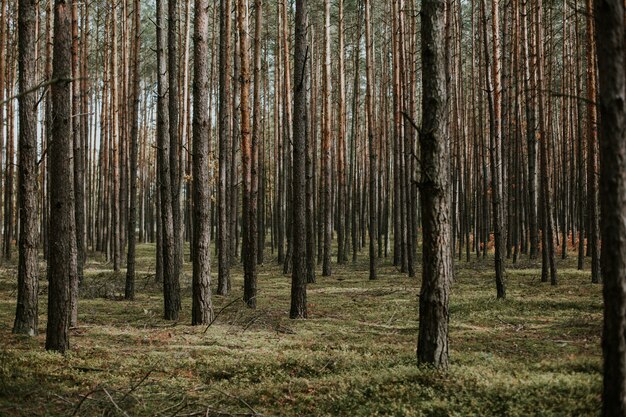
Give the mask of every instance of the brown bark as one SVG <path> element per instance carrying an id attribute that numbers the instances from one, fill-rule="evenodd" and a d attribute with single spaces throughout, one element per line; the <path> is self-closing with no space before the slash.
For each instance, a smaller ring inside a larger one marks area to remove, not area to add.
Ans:
<path id="1" fill-rule="evenodd" d="M 71 311 L 70 299 L 71 285 L 76 274 L 76 266 L 73 262 L 74 220 L 71 119 L 71 1 L 55 0 L 54 16 L 53 79 L 58 81 L 51 85 L 52 113 L 51 139 L 49 143 L 48 154 L 50 165 L 50 225 L 48 279 L 49 283 L 48 294 L 48 318 L 46 338 L 46 349 L 63 352 L 69 349 L 69 331 Z"/>
<path id="2" fill-rule="evenodd" d="M 19 46 L 19 89 L 20 93 L 19 104 L 19 142 L 18 146 L 19 160 L 19 204 L 20 226 L 17 303 L 13 332 L 34 336 L 38 335 L 38 271 L 37 246 L 38 242 L 37 193 L 37 118 L 36 93 L 24 94 L 24 92 L 29 91 L 37 84 L 35 66 L 31 63 L 36 62 L 35 55 L 36 32 L 35 27 L 35 16 L 36 0 L 20 0 L 18 14 Z"/>
<path id="3" fill-rule="evenodd" d="M 417 351 L 418 362 L 445 368 L 448 364 L 448 294 L 453 272 L 450 248 L 449 203 L 449 157 L 450 139 L 445 135 L 447 114 L 445 69 L 444 28 L 445 0 L 425 0 L 422 4 L 421 38 L 422 42 L 422 80 L 423 88 L 422 103 L 423 115 L 420 142 L 422 176 L 421 182 L 423 239 L 423 266 L 419 313 L 419 333 Z"/>
<path id="4" fill-rule="evenodd" d="M 140 0 L 134 0 L 134 37 L 132 71 L 132 90 L 130 100 L 132 115 L 131 115 L 130 152 L 129 176 L 130 186 L 130 196 L 128 220 L 128 231 L 127 241 L 128 245 L 127 260 L 127 269 L 125 287 L 125 299 L 129 300 L 133 300 L 135 295 L 135 251 L 136 241 L 137 207 L 137 176 L 139 129 L 140 76 L 139 59 L 139 50 L 141 45 Z"/>
<path id="5" fill-rule="evenodd" d="M 160 190 L 160 206 L 162 222 L 161 229 L 163 266 L 164 319 L 169 320 L 177 320 L 181 306 L 179 281 L 176 272 L 176 256 L 175 252 L 176 238 L 174 227 L 172 204 L 172 181 L 170 161 L 170 153 L 175 151 L 170 148 L 169 128 L 170 122 L 168 108 L 170 90 L 167 71 L 166 46 L 167 46 L 166 19 L 167 8 L 164 0 L 157 0 L 157 63 L 158 83 L 157 106 L 157 137 Z"/>
<path id="6" fill-rule="evenodd" d="M 209 118 L 209 87 L 208 54 L 209 50 L 208 39 L 209 32 L 208 17 L 208 0 L 195 0 L 194 32 L 194 58 L 193 111 L 193 191 L 192 199 L 194 231 L 193 236 L 192 314 L 192 325 L 209 324 L 214 318 L 211 296 L 211 288 L 210 217 L 209 172 L 209 143 L 210 139 Z"/>
<path id="7" fill-rule="evenodd" d="M 241 150 L 243 185 L 243 207 L 242 212 L 243 238 L 242 255 L 244 267 L 244 302 L 251 308 L 256 308 L 256 281 L 257 275 L 256 248 L 256 219 L 253 215 L 253 211 L 256 212 L 256 201 L 252 193 L 253 172 L 253 160 L 252 137 L 250 122 L 250 62 L 248 48 L 248 21 L 246 0 L 237 0 L 237 18 L 239 33 L 240 71 L 239 84 L 240 82 Z"/>
<path id="8" fill-rule="evenodd" d="M 372 31 L 372 20 L 371 22 L 372 7 L 371 0 L 364 0 L 365 14 L 366 74 L 366 104 L 367 128 L 369 159 L 369 228 L 369 279 L 373 280 L 377 278 L 377 274 L 376 267 L 377 263 L 376 252 L 378 228 L 377 209 L 377 151 L 376 128 L 374 110 L 374 85 L 375 79 L 373 42 Z"/>
<path id="9" fill-rule="evenodd" d="M 217 241 L 218 251 L 218 284 L 217 295 L 227 295 L 230 290 L 230 249 L 229 214 L 228 203 L 230 199 L 229 164 L 231 140 L 231 109 L 229 102 L 231 95 L 230 58 L 231 50 L 231 0 L 220 0 L 220 15 L 219 88 L 219 182 L 218 209 L 218 237 Z"/>
<path id="10" fill-rule="evenodd" d="M 290 319 L 307 318 L 307 300 L 306 296 L 307 274 L 306 251 L 306 209 L 305 205 L 306 191 L 306 164 L 305 160 L 307 129 L 306 67 L 307 53 L 306 0 L 296 0 L 294 69 L 293 154 L 293 228 L 296 232 L 293 236 L 291 299 Z"/>
<path id="11" fill-rule="evenodd" d="M 323 232 L 324 246 L 322 272 L 322 276 L 331 276 L 331 259 L 333 227 L 332 204 L 332 167 L 331 162 L 332 134 L 331 129 L 332 115 L 331 92 L 331 51 L 330 28 L 330 0 L 325 0 L 324 59 L 323 84 L 324 109 L 323 116 L 323 142 L 322 146 L 323 164 L 323 186 L 322 190 L 323 196 Z"/>

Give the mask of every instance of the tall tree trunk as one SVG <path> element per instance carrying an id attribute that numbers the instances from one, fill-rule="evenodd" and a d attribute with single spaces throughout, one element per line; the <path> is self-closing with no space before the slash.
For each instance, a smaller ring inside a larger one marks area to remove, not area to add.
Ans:
<path id="1" fill-rule="evenodd" d="M 220 0 L 220 13 L 219 90 L 219 183 L 218 210 L 218 237 L 217 241 L 218 251 L 218 284 L 217 295 L 227 295 L 230 290 L 230 247 L 229 214 L 230 189 L 229 174 L 229 164 L 231 140 L 231 108 L 229 104 L 231 95 L 231 77 L 230 73 L 231 47 L 231 0 Z"/>
<path id="2" fill-rule="evenodd" d="M 604 307 L 603 347 L 604 361 L 604 379 L 602 416 L 624 416 L 626 412 L 626 320 L 626 163 L 626 49 L 625 6 L 623 0 L 595 0 L 597 39 L 598 68 L 600 91 L 599 98 L 600 124 L 600 148 L 601 166 L 600 177 L 602 252 L 602 263 Z"/>
<path id="3" fill-rule="evenodd" d="M 293 212 L 293 228 L 296 232 L 292 238 L 293 251 L 292 258 L 292 274 L 290 319 L 307 318 L 307 300 L 306 296 L 307 274 L 306 249 L 306 209 L 305 205 L 306 193 L 306 166 L 305 155 L 306 151 L 307 129 L 306 64 L 308 47 L 307 42 L 307 21 L 306 17 L 307 7 L 306 0 L 296 0 L 294 74 L 293 149 L 293 202 L 292 206 Z"/>
<path id="4" fill-rule="evenodd" d="M 195 0 L 194 34 L 194 58 L 193 111 L 193 191 L 192 199 L 194 231 L 193 236 L 193 265 L 192 288 L 192 325 L 209 324 L 214 318 L 211 296 L 210 277 L 210 219 L 209 170 L 209 143 L 210 139 L 209 116 L 209 86 L 208 55 L 209 49 L 208 0 Z"/>
<path id="5" fill-rule="evenodd" d="M 450 251 L 449 199 L 449 157 L 450 141 L 446 134 L 447 116 L 444 39 L 444 28 L 446 0 L 425 0 L 422 4 L 421 20 L 422 64 L 422 129 L 420 135 L 420 146 L 422 175 L 421 182 L 423 242 L 423 266 L 419 313 L 419 333 L 417 351 L 418 362 L 446 368 L 448 364 L 448 299 L 449 285 L 453 278 L 452 255 Z"/>
<path id="6" fill-rule="evenodd" d="M 377 265 L 376 253 L 378 226 L 377 211 L 377 140 L 375 139 L 376 131 L 374 108 L 374 84 L 375 80 L 374 59 L 374 48 L 372 32 L 372 22 L 371 20 L 372 8 L 371 0 L 364 0 L 365 14 L 366 72 L 366 111 L 367 117 L 369 161 L 369 255 L 370 258 L 369 263 L 370 268 L 369 275 L 369 279 L 373 280 L 377 278 L 376 264 Z"/>
<path id="7" fill-rule="evenodd" d="M 18 5 L 19 57 L 19 140 L 18 148 L 19 158 L 19 205 L 20 225 L 17 303 L 13 332 L 34 336 L 38 335 L 38 262 L 37 258 L 38 230 L 37 203 L 37 114 L 36 95 L 32 92 L 24 94 L 32 90 L 37 83 L 36 76 L 36 66 L 31 64 L 36 61 L 36 0 L 20 0 Z"/>
<path id="8" fill-rule="evenodd" d="M 331 195 L 332 187 L 331 179 L 332 173 L 331 157 L 332 139 L 331 125 L 332 119 L 331 88 L 331 51 L 330 28 L 330 0 L 325 0 L 324 59 L 324 77 L 323 82 L 324 88 L 323 95 L 324 99 L 323 126 L 323 144 L 322 148 L 323 158 L 323 210 L 324 245 L 322 275 L 325 276 L 331 276 L 331 261 L 333 226 L 332 207 L 332 199 Z"/>
<path id="9" fill-rule="evenodd" d="M 46 338 L 46 349 L 63 352 L 69 349 L 69 330 L 71 315 L 71 285 L 76 275 L 76 269 L 73 244 L 74 240 L 74 213 L 71 120 L 71 12 L 72 2 L 67 0 L 55 0 L 54 19 L 53 73 L 51 78 L 57 81 L 51 85 L 52 113 L 51 139 L 49 143 L 48 154 L 50 166 L 50 225 L 48 279 L 49 283 L 48 294 L 48 318 Z"/>
<path id="10" fill-rule="evenodd" d="M 337 261 L 340 265 L 347 262 L 345 239 L 346 199 L 345 157 L 346 115 L 346 96 L 345 55 L 345 36 L 344 7 L 344 0 L 338 0 L 338 6 L 339 10 L 338 14 L 339 60 L 339 95 L 338 112 L 339 120 L 337 150 L 337 174 L 338 178 L 337 201 L 338 217 L 337 228 L 337 240 L 338 244 Z"/>
<path id="11" fill-rule="evenodd" d="M 72 77 L 74 80 L 72 84 L 72 115 L 73 156 L 75 203 L 76 240 L 77 254 L 77 274 L 79 281 L 82 281 L 84 264 L 86 260 L 85 235 L 85 198 L 84 157 L 83 140 L 81 132 L 82 113 L 88 110 L 81 108 L 81 86 L 79 60 L 80 60 L 79 37 L 78 2 L 72 2 Z"/>
<path id="12" fill-rule="evenodd" d="M 554 235 L 551 210 L 552 204 L 550 177 L 548 159 L 548 141 L 550 137 L 547 132 L 544 113 L 543 80 L 543 51 L 542 18 L 543 11 L 542 0 L 538 0 L 535 23 L 536 28 L 537 74 L 537 80 L 536 84 L 537 88 L 538 116 L 538 138 L 541 147 L 540 152 L 541 173 L 542 213 L 543 222 L 542 239 L 542 281 L 546 281 L 549 273 L 551 284 L 556 286 L 557 282 L 557 276 L 554 249 Z"/>
<path id="13" fill-rule="evenodd" d="M 595 41 L 593 19 L 593 0 L 586 0 L 587 10 L 587 91 L 588 95 L 587 114 L 587 155 L 588 159 L 587 170 L 587 180 L 588 190 L 587 203 L 589 227 L 588 234 L 588 248 L 591 258 L 591 277 L 593 283 L 600 283 L 600 246 L 599 242 L 600 236 L 598 201 L 598 184 L 597 173 L 598 169 L 597 156 L 598 137 L 596 100 L 597 102 L 596 85 L 596 66 Z"/>
<path id="14" fill-rule="evenodd" d="M 503 255 L 503 241 L 502 234 L 503 230 L 501 205 L 502 197 L 501 168 L 502 161 L 501 150 L 501 82 L 499 36 L 499 19 L 498 0 L 493 0 L 492 15 L 493 66 L 491 65 L 488 50 L 488 36 L 486 28 L 486 11 L 485 0 L 482 0 L 481 4 L 484 21 L 483 28 L 483 39 L 485 52 L 487 93 L 489 104 L 490 124 L 490 144 L 489 148 L 492 185 L 491 189 L 495 255 L 494 257 L 497 298 L 505 298 L 506 292 L 504 278 Z"/>
<path id="15" fill-rule="evenodd" d="M 176 236 L 174 229 L 171 186 L 172 182 L 170 160 L 170 153 L 175 151 L 170 148 L 170 121 L 168 107 L 170 90 L 167 69 L 167 62 L 166 49 L 167 43 L 166 20 L 167 6 L 164 0 L 157 0 L 157 63 L 158 83 L 157 106 L 157 135 L 158 158 L 160 181 L 160 197 L 161 225 L 163 269 L 164 316 L 165 320 L 178 320 L 179 312 L 181 307 L 179 282 L 176 273 Z"/>
<path id="16" fill-rule="evenodd" d="M 179 135 L 179 124 L 186 122 L 180 119 L 179 74 L 178 37 L 178 17 L 180 13 L 177 0 L 168 0 L 167 34 L 168 50 L 167 56 L 168 60 L 169 94 L 168 110 L 169 114 L 169 132 L 170 146 L 169 150 L 171 185 L 170 189 L 172 210 L 174 241 L 173 240 L 175 261 L 172 278 L 174 287 L 178 288 L 180 278 L 182 274 L 183 256 L 183 225 L 181 207 L 181 196 L 182 182 L 180 158 L 181 139 Z"/>
<path id="17" fill-rule="evenodd" d="M 241 149 L 243 185 L 243 207 L 242 214 L 243 236 L 242 255 L 244 267 L 244 301 L 250 308 L 256 308 L 256 281 L 257 275 L 256 248 L 256 218 L 253 218 L 253 211 L 256 211 L 256 201 L 252 193 L 253 171 L 253 160 L 252 137 L 250 122 L 250 62 L 248 48 L 248 16 L 246 0 L 237 0 L 237 17 L 239 33 L 239 47 L 241 67 L 239 80 L 240 86 L 241 140 Z"/>
<path id="18" fill-rule="evenodd" d="M 130 152 L 130 164 L 129 168 L 130 194 L 127 237 L 128 246 L 127 261 L 127 267 L 125 291 L 125 299 L 129 300 L 133 300 L 135 295 L 135 258 L 137 210 L 137 177 L 139 126 L 140 79 L 139 56 L 139 50 L 141 46 L 141 34 L 140 4 L 139 0 L 134 0 L 134 38 L 132 72 L 132 89 L 130 101 L 132 114 L 131 117 Z"/>

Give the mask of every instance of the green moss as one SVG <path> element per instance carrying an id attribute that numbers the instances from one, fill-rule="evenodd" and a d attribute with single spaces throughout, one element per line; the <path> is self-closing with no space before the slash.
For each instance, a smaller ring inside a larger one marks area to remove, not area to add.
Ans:
<path id="1" fill-rule="evenodd" d="M 78 408 L 77 416 L 122 415 L 118 407 L 131 416 L 184 415 L 209 411 L 209 415 L 259 412 L 264 415 L 369 416 L 461 416 L 594 415 L 600 408 L 601 372 L 600 340 L 602 316 L 601 286 L 590 284 L 589 274 L 575 270 L 572 259 L 559 262 L 560 285 L 555 288 L 540 282 L 540 270 L 528 261 L 508 269 L 508 299 L 496 300 L 490 260 L 457 263 L 450 309 L 450 370 L 443 372 L 415 365 L 419 279 L 408 279 L 383 259 L 378 281 L 368 281 L 366 258 L 355 265 L 334 266 L 334 275 L 309 286 L 309 320 L 288 320 L 290 277 L 284 276 L 273 258 L 260 268 L 258 306 L 255 312 L 236 302 L 224 310 L 210 329 L 190 326 L 190 264 L 182 281 L 183 307 L 180 323 L 162 321 L 161 285 L 154 278 L 154 245 L 138 246 L 137 299 L 132 302 L 122 301 L 125 273 L 112 273 L 111 266 L 98 257 L 88 263 L 81 289 L 79 328 L 71 330 L 71 352 L 64 356 L 44 351 L 45 315 L 40 316 L 40 337 L 28 338 L 11 334 L 15 302 L 15 269 L 0 269 L 0 415 L 70 415 Z M 242 273 L 239 265 L 233 270 L 233 293 L 227 297 L 213 297 L 216 311 L 242 295 Z M 47 287 L 42 263 L 40 311 L 45 312 Z"/>

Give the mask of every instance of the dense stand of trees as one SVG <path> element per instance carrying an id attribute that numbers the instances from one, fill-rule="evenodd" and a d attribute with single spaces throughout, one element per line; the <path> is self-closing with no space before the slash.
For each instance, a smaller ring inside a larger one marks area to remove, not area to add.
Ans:
<path id="1" fill-rule="evenodd" d="M 189 242 L 193 274 L 193 324 L 212 321 L 210 243 L 214 242 L 218 268 L 216 294 L 224 296 L 231 292 L 231 266 L 244 263 L 244 301 L 251 309 L 257 306 L 258 269 L 266 262 L 279 262 L 292 278 L 292 318 L 306 318 L 306 283 L 315 283 L 318 263 L 323 277 L 333 275 L 333 265 L 368 257 L 370 279 L 375 279 L 385 257 L 401 272 L 414 277 L 421 268 L 419 361 L 447 365 L 447 306 L 453 259 L 485 258 L 493 250 L 496 297 L 506 297 L 505 267 L 526 258 L 534 263 L 541 250 L 542 280 L 558 285 L 555 257 L 577 252 L 579 270 L 589 256 L 593 281 L 623 287 L 623 266 L 610 260 L 623 252 L 623 202 L 611 192 L 623 176 L 623 121 L 623 76 L 605 56 L 623 57 L 623 3 L 606 0 L 591 1 L 495 0 L 388 0 L 299 0 L 265 4 L 260 0 L 137 1 L 0 0 L 0 160 L 2 257 L 8 261 L 19 245 L 18 302 L 14 332 L 37 334 L 37 250 L 48 260 L 49 290 L 47 348 L 66 351 L 69 325 L 77 325 L 78 294 L 85 264 L 93 253 L 101 253 L 116 271 L 127 266 L 126 299 L 134 299 L 136 242 L 156 243 L 155 274 L 163 286 L 165 320 L 179 319 L 185 242 Z M 613 300 L 608 292 L 607 333 L 620 326 L 623 317 L 609 315 Z M 418 256 L 418 233 L 422 233 L 422 257 Z M 599 137 L 606 138 L 599 158 Z"/>

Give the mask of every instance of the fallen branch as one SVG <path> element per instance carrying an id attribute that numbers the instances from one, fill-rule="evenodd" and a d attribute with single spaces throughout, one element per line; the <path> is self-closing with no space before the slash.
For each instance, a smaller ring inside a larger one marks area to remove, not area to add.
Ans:
<path id="1" fill-rule="evenodd" d="M 239 298 L 235 298 L 230 302 L 223 307 L 216 313 L 203 332 L 204 333 L 206 333 L 211 326 L 217 319 L 222 312 L 227 308 L 236 302 L 242 300 Z"/>
<path id="2" fill-rule="evenodd" d="M 100 387 L 99 386 L 94 389 L 90 391 L 86 394 L 82 396 L 82 398 L 79 402 L 75 408 L 73 414 L 72 412 L 72 416 L 75 416 L 78 412 L 84 401 L 91 395 L 95 393 L 100 390 Z"/>
<path id="3" fill-rule="evenodd" d="M 258 413 L 255 409 L 250 406 L 246 401 L 241 398 L 231 394 L 223 391 L 217 388 L 213 387 L 212 389 L 225 395 L 231 398 L 236 399 L 242 403 L 247 408 L 254 414 L 251 415 L 258 416 L 262 416 L 262 414 Z"/>
<path id="4" fill-rule="evenodd" d="M 119 412 L 121 412 L 124 416 L 129 417 L 127 413 L 119 407 L 117 403 L 115 402 L 113 398 L 106 389 L 107 388 L 102 387 L 103 392 L 105 393 L 111 402 Z"/>
<path id="5" fill-rule="evenodd" d="M 131 389 L 127 392 L 124 395 L 120 401 L 121 403 L 140 386 L 151 374 L 154 370 L 155 369 L 151 369 L 144 376 L 138 383 L 131 387 Z"/>

